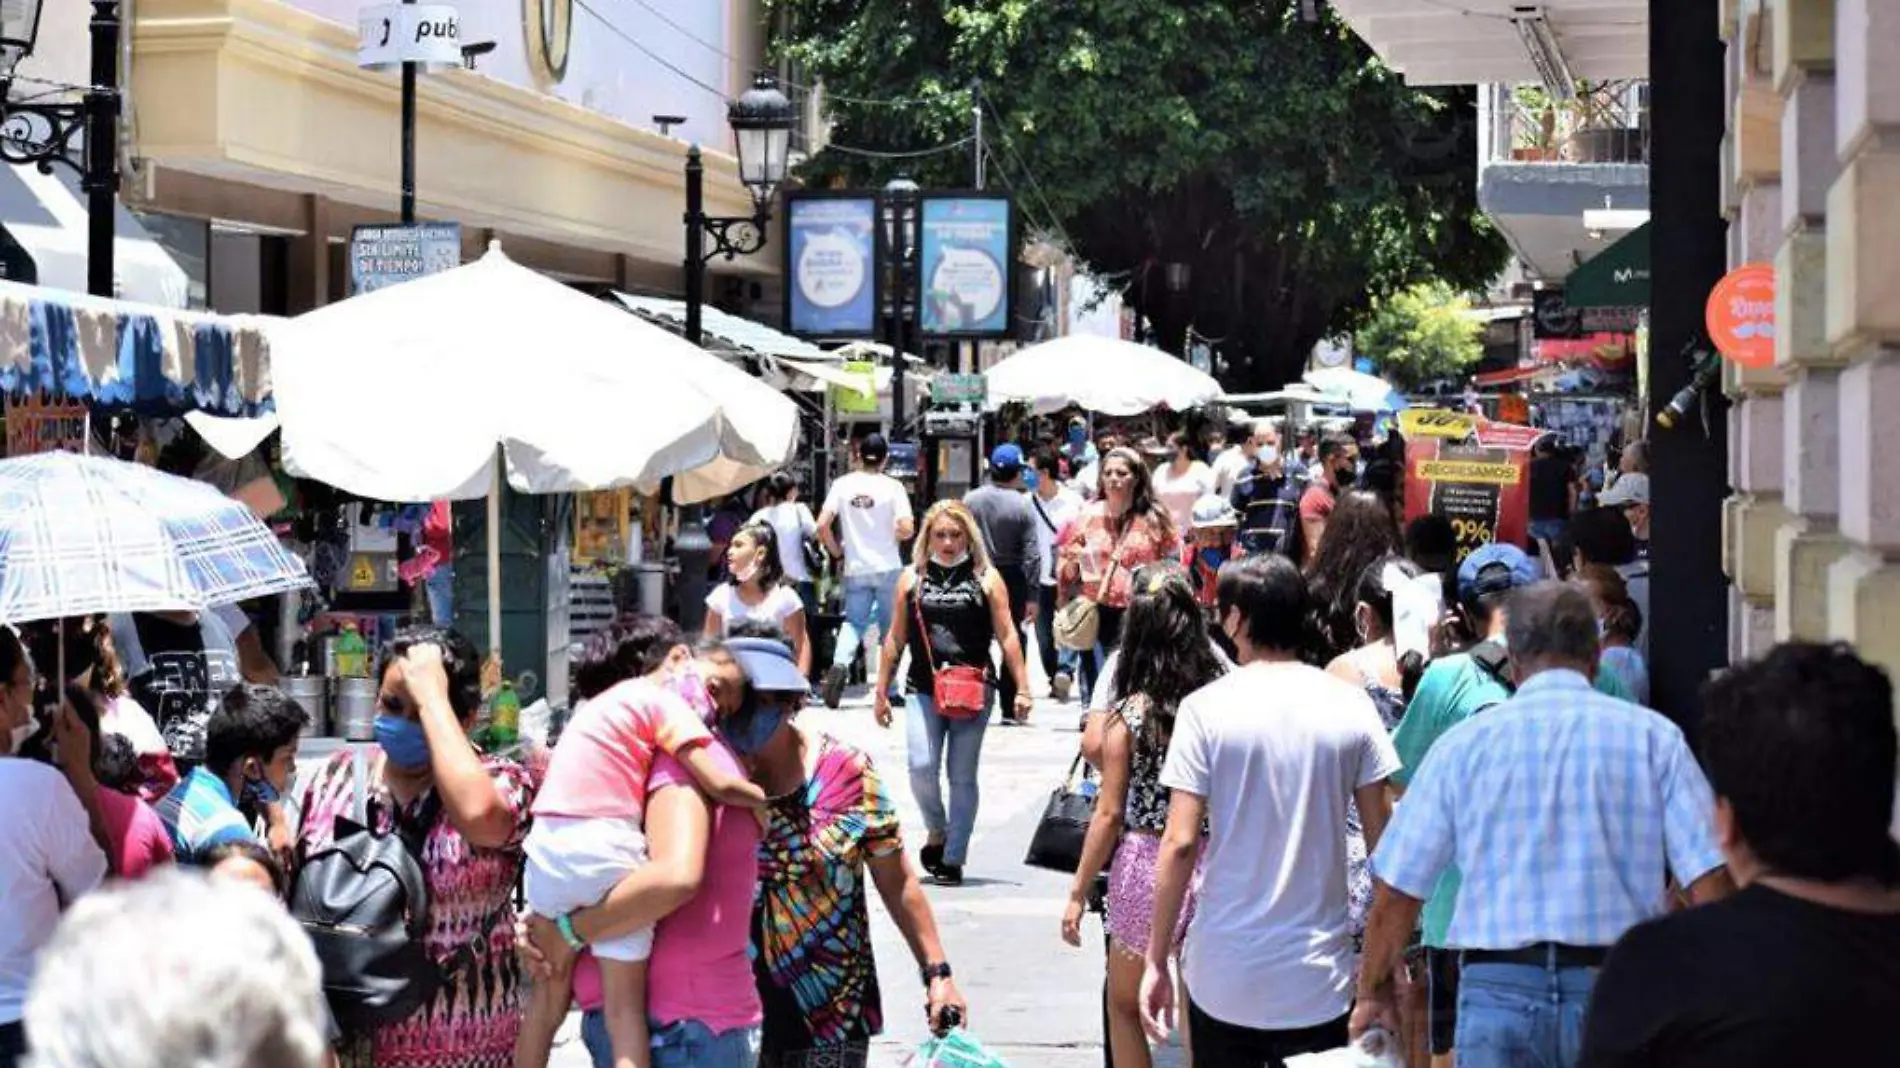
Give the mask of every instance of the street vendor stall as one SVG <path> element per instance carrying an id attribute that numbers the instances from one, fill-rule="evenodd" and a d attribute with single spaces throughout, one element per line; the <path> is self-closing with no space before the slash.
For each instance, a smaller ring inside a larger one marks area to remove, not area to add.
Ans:
<path id="1" fill-rule="evenodd" d="M 1222 392 L 1217 380 L 1162 350 L 1117 339 L 1088 335 L 1072 335 L 1025 348 L 987 370 L 986 406 L 993 412 L 1012 402 L 1026 405 L 1039 415 L 1076 407 L 1102 415 L 1131 416 L 1163 408 L 1181 413 L 1215 401 Z"/>

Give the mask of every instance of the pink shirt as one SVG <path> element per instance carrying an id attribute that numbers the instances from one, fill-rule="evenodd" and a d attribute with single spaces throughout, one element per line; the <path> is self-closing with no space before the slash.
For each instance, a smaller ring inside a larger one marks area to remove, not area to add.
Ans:
<path id="1" fill-rule="evenodd" d="M 697 1021 L 716 1034 L 760 1024 L 762 1013 L 750 957 L 752 916 L 758 878 L 759 823 L 745 809 L 717 806 L 714 811 L 702 888 L 694 898 L 657 925 L 648 979 L 648 1017 L 660 1026 L 687 1020 Z M 598 967 L 591 955 L 584 954 L 575 966 L 574 993 L 583 1009 L 599 1009 L 601 1002 Z M 690 773 L 673 758 L 661 756 L 653 768 L 648 790 L 695 785 Z M 734 757 L 722 742 L 707 750 L 732 771 L 739 769 Z"/>
<path id="2" fill-rule="evenodd" d="M 111 849 L 111 863 L 118 878 L 129 880 L 138 879 L 156 867 L 174 861 L 174 851 L 164 824 L 152 807 L 134 796 L 101 785 L 98 789 L 97 797 Z"/>
<path id="3" fill-rule="evenodd" d="M 642 820 L 650 772 L 658 753 L 679 755 L 685 748 L 711 739 L 707 722 L 712 704 L 697 673 L 687 668 L 662 684 L 643 678 L 622 682 L 584 704 L 563 731 L 533 806 L 533 815 Z"/>

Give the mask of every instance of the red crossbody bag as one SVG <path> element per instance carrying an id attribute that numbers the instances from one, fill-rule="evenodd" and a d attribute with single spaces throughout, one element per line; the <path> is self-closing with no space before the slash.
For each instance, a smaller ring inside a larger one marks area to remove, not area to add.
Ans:
<path id="1" fill-rule="evenodd" d="M 989 685 L 985 670 L 977 666 L 959 665 L 939 668 L 935 660 L 929 630 L 922 613 L 922 593 L 923 577 L 920 572 L 912 599 L 919 631 L 933 679 L 932 697 L 938 714 L 953 720 L 969 720 L 988 713 Z"/>

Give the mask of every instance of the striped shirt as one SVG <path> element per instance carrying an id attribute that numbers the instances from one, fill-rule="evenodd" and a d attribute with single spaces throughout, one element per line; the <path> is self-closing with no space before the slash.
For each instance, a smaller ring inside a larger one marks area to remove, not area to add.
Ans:
<path id="1" fill-rule="evenodd" d="M 1548 941 L 1578 946 L 1609 946 L 1633 925 L 1664 913 L 1668 873 L 1685 887 L 1723 864 L 1711 827 L 1713 795 L 1679 728 L 1657 713 L 1599 693 L 1577 672 L 1551 669 L 1529 679 L 1513 698 L 1446 731 L 1415 774 L 1372 861 L 1377 878 L 1410 897 L 1425 899 L 1443 871 L 1455 863 L 1464 876 L 1445 944 L 1450 948 L 1506 950 Z"/>
<path id="2" fill-rule="evenodd" d="M 1231 495 L 1231 503 L 1239 515 L 1238 543 L 1247 554 L 1275 553 L 1292 558 L 1300 534 L 1299 507 L 1302 487 L 1295 477 L 1287 473 L 1270 477 L 1254 470 L 1238 480 Z"/>
<path id="3" fill-rule="evenodd" d="M 238 809 L 226 784 L 203 766 L 194 769 L 154 806 L 170 837 L 176 857 L 183 863 L 195 863 L 204 851 L 227 842 L 255 839 L 249 822 Z"/>

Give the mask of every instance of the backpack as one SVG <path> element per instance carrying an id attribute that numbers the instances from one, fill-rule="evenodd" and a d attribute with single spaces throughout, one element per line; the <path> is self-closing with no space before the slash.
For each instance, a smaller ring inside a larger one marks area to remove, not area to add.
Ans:
<path id="1" fill-rule="evenodd" d="M 444 982 L 443 970 L 426 950 L 429 909 L 428 883 L 419 858 L 434 816 L 431 796 L 428 815 L 419 827 L 405 827 L 400 820 L 390 833 L 376 834 L 373 815 L 364 812 L 364 823 L 338 816 L 331 843 L 308 856 L 300 867 L 290 899 L 290 910 L 310 939 L 322 968 L 324 993 L 340 1030 L 352 1037 L 407 1018 L 432 1000 Z"/>

